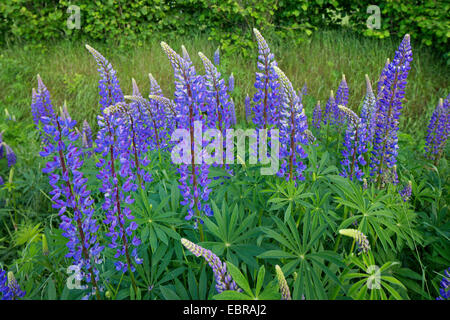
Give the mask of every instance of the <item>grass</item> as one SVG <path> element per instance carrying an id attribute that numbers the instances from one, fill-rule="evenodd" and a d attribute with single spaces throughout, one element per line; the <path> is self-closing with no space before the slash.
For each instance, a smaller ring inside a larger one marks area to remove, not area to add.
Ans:
<path id="1" fill-rule="evenodd" d="M 84 43 L 67 41 L 33 46 L 18 46 L 5 48 L 0 56 L 0 109 L 6 108 L 20 120 L 30 121 L 31 117 L 29 111 L 32 87 L 37 85 L 36 75 L 40 74 L 50 91 L 55 105 L 60 106 L 66 101 L 72 116 L 78 121 L 86 118 L 93 124 L 98 110 L 97 71 L 95 61 L 84 47 Z M 280 66 L 299 90 L 306 81 L 308 88 L 308 98 L 305 103 L 308 115 L 318 99 L 325 105 L 330 90 L 336 91 L 343 73 L 346 75 L 350 90 L 350 106 L 356 111 L 364 96 L 365 90 L 364 74 L 368 74 L 372 82 L 376 82 L 387 57 L 392 58 L 399 43 L 390 39 L 380 40 L 360 37 L 344 31 L 320 31 L 307 41 L 297 46 L 286 43 L 280 43 L 275 39 L 267 39 Z M 408 81 L 402 127 L 407 132 L 423 132 L 424 127 L 439 98 L 449 94 L 449 67 L 429 50 L 412 48 L 414 59 Z M 131 77 L 135 78 L 143 94 L 147 94 L 149 88 L 148 73 L 152 73 L 161 86 L 166 96 L 171 96 L 173 92 L 173 73 L 168 60 L 159 45 L 160 39 L 146 43 L 142 46 L 120 51 L 111 46 L 98 43 L 88 43 L 107 57 L 117 71 L 124 94 L 131 94 Z M 254 73 L 256 69 L 255 59 L 244 59 L 241 55 L 222 57 L 221 69 L 227 78 L 232 71 L 235 76 L 236 89 L 233 95 L 237 107 L 238 117 L 243 117 L 243 103 L 246 93 L 253 94 Z M 176 39 L 167 43 L 180 53 L 180 46 L 184 43 L 199 73 L 203 73 L 203 67 L 196 52 L 201 51 L 212 58 L 217 44 L 208 41 L 206 36 L 198 36 L 187 39 Z"/>

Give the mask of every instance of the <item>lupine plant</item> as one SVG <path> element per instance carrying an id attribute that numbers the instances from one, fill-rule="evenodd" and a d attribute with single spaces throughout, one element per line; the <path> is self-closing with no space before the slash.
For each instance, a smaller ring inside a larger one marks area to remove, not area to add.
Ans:
<path id="1" fill-rule="evenodd" d="M 0 123 L 0 174 L 4 177 L 10 169 L 8 182 L 0 180 L 0 259 L 0 298 L 5 299 L 146 299 L 280 299 L 284 300 L 347 299 L 448 299 L 450 256 L 448 252 L 448 174 L 446 142 L 449 128 L 448 98 L 440 100 L 432 115 L 425 139 L 417 142 L 406 133 L 398 134 L 408 76 L 412 63 L 409 36 L 405 36 L 391 63 L 388 59 L 375 85 L 365 76 L 365 97 L 350 97 L 347 81 L 344 75 L 335 94 L 332 90 L 323 107 L 315 96 L 314 90 L 290 81 L 283 70 L 284 59 L 277 62 L 261 32 L 254 29 L 258 50 L 255 74 L 255 88 L 243 97 L 237 70 L 229 70 L 227 56 L 221 57 L 219 51 L 200 52 L 198 61 L 183 45 L 179 54 L 164 42 L 160 43 L 173 69 L 148 75 L 150 90 L 144 93 L 135 79 L 130 79 L 131 93 L 122 91 L 116 71 L 105 57 L 90 46 L 85 46 L 95 59 L 99 73 L 97 123 L 82 122 L 77 129 L 77 114 L 69 102 L 58 106 L 39 75 L 36 89 L 32 89 L 30 126 L 34 133 L 17 143 L 9 128 L 21 125 L 21 121 Z M 262 175 L 261 164 L 245 162 L 254 150 L 245 150 L 244 158 L 225 166 L 207 162 L 210 139 L 202 134 L 214 128 L 224 135 L 228 129 L 251 138 L 267 129 L 279 129 L 279 134 L 270 134 L 271 148 L 279 135 L 279 164 L 273 176 Z M 37 201 L 39 212 L 28 211 L 14 191 L 17 187 L 22 197 L 35 188 L 43 200 Z M 165 96 L 156 79 L 165 79 L 173 71 L 175 79 L 174 96 Z M 23 141 L 29 142 L 39 156 L 25 155 Z M 40 168 L 35 176 L 27 171 L 31 160 Z M 73 267 L 77 270 L 73 277 L 64 271 Z M 360 112 L 352 101 L 362 99 Z M 10 168 L 21 173 L 17 179 Z"/>
<path id="2" fill-rule="evenodd" d="M 403 39 L 394 57 L 393 61 L 388 64 L 383 71 L 379 85 L 380 91 L 380 97 L 377 102 L 376 113 L 376 124 L 375 128 L 371 161 L 371 175 L 375 176 L 379 185 L 381 185 L 382 177 L 385 172 L 396 164 L 398 151 L 398 127 L 402 106 L 402 101 L 405 94 L 406 80 L 409 72 L 412 59 L 412 53 L 410 43 L 410 37 L 407 33 Z"/>
<path id="3" fill-rule="evenodd" d="M 438 104 L 433 113 L 430 120 L 427 131 L 426 142 L 425 150 L 428 158 L 434 161 L 436 165 L 443 153 L 447 140 L 450 130 L 450 95 L 444 100 L 440 99 Z"/>
<path id="4" fill-rule="evenodd" d="M 275 66 L 272 66 L 277 74 L 283 90 L 283 98 L 279 116 L 281 145 L 280 156 L 282 160 L 280 169 L 277 175 L 282 176 L 291 181 L 304 180 L 303 171 L 307 168 L 301 159 L 308 157 L 302 145 L 309 143 L 304 133 L 308 126 L 302 104 L 299 98 L 293 88 L 292 84 L 281 69 Z"/>

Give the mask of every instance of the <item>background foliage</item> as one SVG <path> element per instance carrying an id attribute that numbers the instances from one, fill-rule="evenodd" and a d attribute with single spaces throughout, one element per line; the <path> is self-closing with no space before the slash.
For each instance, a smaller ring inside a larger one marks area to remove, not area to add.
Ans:
<path id="1" fill-rule="evenodd" d="M 367 36 L 382 38 L 393 36 L 402 36 L 407 32 L 411 33 L 412 39 L 443 53 L 447 51 L 450 25 L 448 18 L 450 9 L 450 3 L 444 0 L 426 1 L 411 0 L 403 1 L 394 0 L 369 2 L 381 8 L 381 28 L 377 30 L 367 29 L 366 22 L 371 13 L 367 13 L 368 1 L 328 0 L 279 0 L 275 1 L 269 0 L 159 0 L 117 1 L 83 0 L 73 1 L 61 0 L 57 1 L 29 0 L 4 0 L 0 5 L 0 43 L 31 41 L 37 42 L 52 39 L 60 39 L 66 37 L 108 41 L 119 39 L 123 42 L 135 42 L 139 43 L 152 37 L 155 33 L 185 35 L 198 32 L 208 34 L 210 39 L 220 41 L 223 49 L 227 51 L 242 50 L 246 53 L 248 49 L 253 48 L 251 28 L 256 27 L 268 34 L 272 32 L 279 36 L 300 42 L 304 40 L 319 28 L 326 27 L 330 28 L 344 26 Z M 70 15 L 66 10 L 72 4 L 81 7 L 81 29 L 68 30 L 66 21 Z"/>

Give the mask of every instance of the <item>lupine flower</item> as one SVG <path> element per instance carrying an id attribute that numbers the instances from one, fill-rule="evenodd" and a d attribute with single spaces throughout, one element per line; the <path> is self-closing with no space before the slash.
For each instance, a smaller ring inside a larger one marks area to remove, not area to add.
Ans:
<path id="1" fill-rule="evenodd" d="M 12 298 L 12 300 L 16 300 L 17 298 L 21 298 L 25 296 L 26 292 L 22 290 L 21 290 L 20 286 L 15 278 L 15 277 L 12 271 L 9 271 L 7 276 L 8 278 L 8 286 L 10 290 L 10 294 Z"/>
<path id="2" fill-rule="evenodd" d="M 204 65 L 205 69 L 206 99 L 207 102 L 210 106 L 210 110 L 213 111 L 208 114 L 208 122 L 211 127 L 215 127 L 221 131 L 224 136 L 226 131 L 233 123 L 234 117 L 233 119 L 232 101 L 227 91 L 227 88 L 225 83 L 217 69 L 203 53 L 199 52 L 199 55 Z M 230 85 L 235 79 L 230 76 L 228 91 L 231 92 Z"/>
<path id="3" fill-rule="evenodd" d="M 378 178 L 378 183 L 381 184 L 381 178 L 386 169 L 391 168 L 396 164 L 398 151 L 398 138 L 397 134 L 400 114 L 402 107 L 402 103 L 405 93 L 406 80 L 412 59 L 412 53 L 410 43 L 410 37 L 407 33 L 404 38 L 395 54 L 393 61 L 384 70 L 385 74 L 381 80 L 380 89 L 381 87 L 380 98 L 377 102 L 377 112 L 376 123 L 371 161 L 371 175 L 376 175 Z"/>
<path id="4" fill-rule="evenodd" d="M 429 159 L 434 160 L 436 165 L 444 151 L 446 143 L 450 130 L 450 104 L 449 102 L 450 98 L 450 94 L 445 100 L 441 99 L 440 100 L 432 115 L 428 126 L 426 140 L 425 151 Z"/>
<path id="5" fill-rule="evenodd" d="M 361 111 L 361 121 L 365 124 L 366 128 L 367 140 L 368 142 L 372 141 L 375 129 L 376 113 L 376 99 L 371 86 L 370 80 L 367 74 L 365 75 L 366 83 L 366 93 L 365 97 Z"/>
<path id="6" fill-rule="evenodd" d="M 292 84 L 283 72 L 278 67 L 274 66 L 274 69 L 278 76 L 283 91 L 280 121 L 280 154 L 281 164 L 278 176 L 285 176 L 287 180 L 304 180 L 303 172 L 306 168 L 301 159 L 308 157 L 301 144 L 309 144 L 304 131 L 308 129 L 307 124 L 307 120 L 300 100 L 293 88 Z"/>
<path id="7" fill-rule="evenodd" d="M 335 101 L 334 94 L 333 90 L 330 91 L 330 96 L 326 104 L 323 116 L 323 124 L 325 125 L 329 125 L 333 123 L 334 111 L 335 105 L 336 105 Z"/>
<path id="8" fill-rule="evenodd" d="M 1 300 L 15 300 L 19 298 L 23 298 L 25 296 L 26 292 L 22 290 L 21 289 L 14 276 L 13 272 L 11 272 L 11 271 L 7 273 L 3 270 L 0 267 L 0 296 Z"/>
<path id="9" fill-rule="evenodd" d="M 228 90 L 231 94 L 232 91 L 234 91 L 234 85 L 235 81 L 233 73 L 231 73 L 231 74 L 228 81 Z"/>
<path id="10" fill-rule="evenodd" d="M 347 128 L 343 144 L 345 148 L 341 151 L 344 158 L 341 162 L 343 170 L 341 176 L 348 177 L 352 180 L 355 176 L 358 180 L 362 180 L 363 172 L 361 167 L 367 164 L 363 155 L 367 152 L 367 142 L 366 126 L 356 114 L 350 109 L 344 106 L 338 105 L 341 112 L 347 119 Z"/>
<path id="11" fill-rule="evenodd" d="M 228 272 L 227 269 L 226 263 L 221 261 L 213 252 L 202 247 L 182 237 L 181 243 L 193 254 L 197 257 L 201 256 L 207 261 L 209 265 L 212 269 L 215 277 L 216 285 L 216 289 L 218 293 L 228 290 L 236 291 L 240 292 L 242 291 L 237 285 Z"/>
<path id="12" fill-rule="evenodd" d="M 117 271 L 125 272 L 129 269 L 133 284 L 135 288 L 133 273 L 135 269 L 132 263 L 131 258 L 132 256 L 137 264 L 143 263 L 136 253 L 140 242 L 139 238 L 132 234 L 138 227 L 129 207 L 123 205 L 135 202 L 127 193 L 137 190 L 136 176 L 133 170 L 133 163 L 130 149 L 131 143 L 129 126 L 125 117 L 118 116 L 108 108 L 122 102 L 124 98 L 117 79 L 115 71 L 109 62 L 99 53 L 94 49 L 86 45 L 87 49 L 92 53 L 99 67 L 100 78 L 99 82 L 101 113 L 98 117 L 99 130 L 97 134 L 95 151 L 98 155 L 98 161 L 96 165 L 99 170 L 97 177 L 102 183 L 100 190 L 104 195 L 104 201 L 101 208 L 105 212 L 106 218 L 103 222 L 109 226 L 107 236 L 111 238 L 111 242 L 107 246 L 116 250 L 115 261 L 114 263 Z M 118 174 L 122 177 L 123 186 L 119 180 Z M 117 169 L 115 163 L 120 163 Z M 125 264 L 120 258 L 125 258 Z"/>
<path id="13" fill-rule="evenodd" d="M 411 181 L 408 181 L 408 184 L 399 192 L 404 202 L 408 201 L 411 196 L 412 190 L 412 185 Z"/>
<path id="14" fill-rule="evenodd" d="M 312 145 L 317 139 L 316 138 L 313 134 L 309 129 L 305 129 L 304 132 L 304 136 L 305 136 L 308 143 L 308 144 Z"/>
<path id="15" fill-rule="evenodd" d="M 250 121 L 252 109 L 251 111 L 251 102 L 250 98 L 247 93 L 244 104 L 245 106 L 245 117 L 247 124 Z"/>
<path id="16" fill-rule="evenodd" d="M 280 292 L 281 292 L 282 300 L 292 300 L 290 292 L 290 290 L 287 283 L 281 268 L 280 269 L 279 265 L 276 265 L 275 268 L 276 272 L 276 276 L 278 281 Z"/>
<path id="17" fill-rule="evenodd" d="M 338 106 L 347 106 L 349 93 L 348 87 L 345 76 L 343 73 L 341 82 L 336 92 L 336 96 L 334 105 L 332 106 L 332 110 L 334 118 L 334 123 L 336 123 L 339 125 L 344 124 L 346 117 Z"/>
<path id="18" fill-rule="evenodd" d="M 184 59 L 187 61 L 191 62 L 191 60 L 187 50 L 186 49 L 184 45 L 181 46 L 182 50 L 183 58 Z"/>
<path id="19" fill-rule="evenodd" d="M 159 140 L 156 144 L 156 147 L 163 149 L 167 148 L 169 144 L 169 140 L 172 133 L 176 124 L 176 116 L 174 108 L 171 104 L 166 104 L 151 98 L 150 102 L 150 106 L 147 110 L 151 117 L 152 141 L 157 141 L 156 137 L 159 137 Z M 156 96 L 163 97 L 163 94 L 161 88 L 152 74 L 149 74 L 150 86 L 150 96 Z M 155 145 L 155 143 L 153 143 L 153 148 Z"/>
<path id="20" fill-rule="evenodd" d="M 0 186 L 4 185 L 4 181 L 2 177 L 0 175 Z"/>
<path id="21" fill-rule="evenodd" d="M 218 47 L 215 52 L 214 55 L 214 63 L 217 67 L 220 63 L 220 51 L 219 47 Z"/>
<path id="22" fill-rule="evenodd" d="M 257 41 L 259 52 L 257 65 L 260 72 L 256 72 L 256 80 L 254 85 L 257 90 L 253 98 L 254 105 L 253 109 L 254 113 L 253 121 L 258 128 L 263 128 L 265 129 L 271 125 L 277 125 L 280 117 L 279 112 L 280 103 L 279 84 L 277 80 L 277 75 L 273 68 L 277 64 L 274 58 L 274 54 L 270 52 L 270 48 L 268 47 L 267 43 L 258 30 L 254 28 L 253 30 Z"/>
<path id="23" fill-rule="evenodd" d="M 119 161 L 122 163 L 121 175 L 124 176 L 124 167 L 125 159 L 124 154 L 128 154 L 128 158 L 132 159 L 130 162 L 131 167 L 135 169 L 135 173 L 139 182 L 143 189 L 143 182 L 149 182 L 152 180 L 150 175 L 143 167 L 147 166 L 150 162 L 147 158 L 145 154 L 147 151 L 146 145 L 143 145 L 142 139 L 140 139 L 137 125 L 133 113 L 132 106 L 119 101 L 116 105 L 104 109 L 104 114 L 109 115 L 115 113 L 122 118 L 124 122 L 123 125 L 129 129 L 129 137 L 124 137 L 124 153 Z M 134 177 L 134 173 L 129 172 L 129 177 Z M 126 146 L 130 145 L 131 149 Z"/>
<path id="24" fill-rule="evenodd" d="M 179 128 L 187 129 L 190 133 L 191 138 L 195 136 L 194 127 L 194 122 L 198 121 L 202 124 L 202 129 L 206 129 L 206 121 L 201 113 L 206 111 L 208 115 L 214 114 L 217 110 L 212 109 L 210 105 L 204 104 L 206 96 L 206 88 L 204 78 L 196 74 L 195 69 L 191 62 L 186 60 L 178 55 L 173 49 L 164 42 L 160 44 L 168 57 L 174 70 L 175 76 L 175 97 L 174 102 L 178 118 L 177 124 Z M 209 142 L 205 141 L 190 141 L 190 151 L 191 159 L 190 164 L 181 164 L 177 171 L 180 173 L 179 186 L 183 199 L 181 205 L 188 205 L 188 213 L 185 219 L 189 220 L 195 216 L 196 221 L 194 226 L 198 226 L 198 222 L 203 223 L 201 218 L 202 214 L 212 215 L 212 211 L 208 203 L 210 190 L 208 186 L 210 182 L 208 178 L 209 166 L 204 160 L 201 165 L 196 165 L 196 159 L 195 144 L 205 145 Z M 200 229 L 201 239 L 203 236 L 201 226 Z"/>
<path id="25" fill-rule="evenodd" d="M 346 80 L 345 73 L 344 75 L 343 73 L 341 82 L 336 92 L 336 104 L 339 105 L 347 106 L 348 102 L 349 94 L 349 89 Z"/>
<path id="26" fill-rule="evenodd" d="M 86 45 L 87 50 L 93 55 L 97 63 L 98 67 L 98 71 L 101 77 L 99 81 L 99 93 L 101 97 L 100 103 L 102 112 L 104 108 L 105 108 L 115 104 L 119 102 L 123 101 L 123 94 L 121 89 L 117 78 L 116 73 L 109 61 L 93 48 L 88 45 Z"/>
<path id="27" fill-rule="evenodd" d="M 301 90 L 301 95 L 303 96 L 307 95 L 307 91 L 308 91 L 306 82 L 305 82 Z"/>
<path id="28" fill-rule="evenodd" d="M 448 268 L 448 269 L 444 271 L 444 275 L 440 284 L 439 292 L 440 296 L 435 299 L 438 300 L 449 300 L 450 298 L 450 268 Z"/>
<path id="29" fill-rule="evenodd" d="M 231 125 L 235 125 L 237 124 L 236 113 L 234 101 L 231 97 L 230 106 L 231 121 Z"/>
<path id="30" fill-rule="evenodd" d="M 15 154 L 11 147 L 0 139 L 0 159 L 6 156 L 8 168 L 9 167 L 11 167 L 16 163 L 17 159 Z"/>
<path id="31" fill-rule="evenodd" d="M 82 146 L 85 150 L 85 152 L 89 158 L 92 154 L 93 140 L 92 135 L 92 131 L 90 126 L 86 119 L 83 123 L 82 134 Z"/>
<path id="32" fill-rule="evenodd" d="M 354 229 L 343 229 L 339 230 L 339 233 L 345 236 L 352 237 L 355 241 L 360 251 L 366 253 L 371 249 L 370 246 L 369 242 L 367 238 L 361 231 Z"/>
<path id="33" fill-rule="evenodd" d="M 381 72 L 380 71 L 380 76 L 377 85 L 377 94 L 380 94 L 382 91 L 383 86 L 384 88 L 384 82 L 387 75 L 388 69 L 389 71 L 390 60 L 391 59 L 387 58 L 384 66 Z"/>
<path id="34" fill-rule="evenodd" d="M 67 246 L 69 250 L 66 256 L 73 258 L 73 264 L 80 269 L 81 277 L 92 284 L 92 290 L 98 294 L 98 271 L 94 264 L 100 262 L 100 253 L 104 248 L 97 243 L 97 233 L 99 226 L 93 216 L 94 210 L 92 205 L 94 201 L 87 189 L 87 180 L 79 169 L 83 166 L 82 152 L 74 143 L 79 137 L 75 130 L 76 121 L 65 115 L 57 115 L 53 112 L 47 112 L 54 117 L 41 116 L 39 120 L 41 124 L 42 136 L 49 138 L 40 153 L 41 157 L 51 157 L 42 171 L 49 174 L 49 182 L 53 189 L 50 193 L 53 202 L 52 207 L 59 210 L 59 214 L 62 221 L 60 227 L 63 231 L 63 236 L 68 239 Z M 49 99 L 47 107 L 51 108 L 51 103 Z"/>
<path id="35" fill-rule="evenodd" d="M 48 118 L 53 118 L 55 114 L 53 107 L 51 103 L 50 95 L 48 90 L 42 81 L 41 76 L 37 75 L 38 86 L 38 90 L 32 89 L 32 100 L 31 109 L 34 123 L 35 123 L 36 127 L 39 123 L 40 117 L 45 116 L 50 117 Z"/>
<path id="36" fill-rule="evenodd" d="M 320 130 L 322 117 L 322 112 L 320 104 L 320 101 L 318 101 L 315 108 L 313 112 L 312 126 Z"/>

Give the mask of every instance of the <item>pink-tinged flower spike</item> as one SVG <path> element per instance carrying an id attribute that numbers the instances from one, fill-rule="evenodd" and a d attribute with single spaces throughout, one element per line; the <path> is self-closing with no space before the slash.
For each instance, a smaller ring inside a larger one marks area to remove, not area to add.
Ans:
<path id="1" fill-rule="evenodd" d="M 202 112 L 206 111 L 208 115 L 214 114 L 216 110 L 212 110 L 210 105 L 206 104 L 207 90 L 205 83 L 205 79 L 201 76 L 197 75 L 194 67 L 191 62 L 186 60 L 178 55 L 173 49 L 164 42 L 161 45 L 173 67 L 175 75 L 175 107 L 178 118 L 177 125 L 179 129 L 185 129 L 189 132 L 190 138 L 190 159 L 182 159 L 186 161 L 181 164 L 178 170 L 180 174 L 179 186 L 183 199 L 181 205 L 188 205 L 188 214 L 184 219 L 189 220 L 194 217 L 196 221 L 194 226 L 199 228 L 201 242 L 204 239 L 202 225 L 203 221 L 201 218 L 203 214 L 210 216 L 213 212 L 208 204 L 210 190 L 208 186 L 210 182 L 208 178 L 209 166 L 206 161 L 202 161 L 202 156 L 195 145 L 205 146 L 209 143 L 206 139 L 200 138 L 201 141 L 195 141 L 194 122 L 198 122 L 202 125 L 202 130 L 206 130 L 206 121 L 203 116 Z"/>
<path id="2" fill-rule="evenodd" d="M 257 68 L 261 71 L 256 73 L 256 80 L 254 85 L 257 90 L 253 98 L 254 106 L 253 110 L 255 115 L 253 121 L 257 128 L 263 128 L 265 129 L 272 125 L 277 125 L 280 119 L 279 108 L 281 103 L 281 99 L 279 91 L 279 84 L 277 80 L 277 75 L 273 68 L 277 64 L 274 58 L 274 54 L 271 53 L 266 41 L 258 30 L 254 28 L 253 31 L 257 41 L 259 51 Z"/>
<path id="3" fill-rule="evenodd" d="M 54 112 L 46 113 L 53 116 L 41 116 L 39 128 L 43 132 L 41 136 L 48 139 L 39 155 L 50 158 L 42 171 L 49 174 L 49 182 L 53 189 L 50 193 L 53 202 L 52 207 L 59 210 L 59 214 L 62 221 L 60 228 L 63 232 L 63 236 L 68 239 L 67 245 L 68 251 L 66 257 L 73 258 L 73 264 L 79 268 L 82 278 L 92 285 L 92 289 L 99 300 L 98 275 L 98 269 L 94 266 L 100 262 L 100 253 L 104 248 L 98 244 L 97 235 L 99 227 L 94 217 L 93 200 L 87 187 L 87 181 L 80 170 L 83 164 L 82 151 L 75 144 L 79 137 L 75 130 L 76 122 L 66 115 L 58 115 Z"/>
<path id="4" fill-rule="evenodd" d="M 106 58 L 101 55 L 98 51 L 86 44 L 86 48 L 94 57 L 97 63 L 98 67 L 98 71 L 101 77 L 99 81 L 99 93 L 101 97 L 100 102 L 102 112 L 104 108 L 108 107 L 117 103 L 123 101 L 123 94 L 121 89 L 117 78 L 116 73 L 112 66 Z"/>
<path id="5" fill-rule="evenodd" d="M 361 121 L 365 124 L 367 131 L 366 130 L 367 138 L 367 142 L 369 143 L 372 141 L 375 130 L 376 112 L 376 99 L 371 86 L 370 80 L 367 74 L 365 75 L 366 83 L 366 93 L 363 104 L 361 112 Z"/>
<path id="6" fill-rule="evenodd" d="M 432 115 L 428 126 L 425 147 L 425 151 L 428 158 L 434 161 L 436 166 L 444 151 L 447 140 L 450 130 L 450 95 L 444 100 L 440 98 L 439 102 Z"/>
<path id="7" fill-rule="evenodd" d="M 344 158 L 341 162 L 342 168 L 343 170 L 341 176 L 348 177 L 352 180 L 355 178 L 361 181 L 364 174 L 362 168 L 366 163 L 364 156 L 367 151 L 367 143 L 366 124 L 362 122 L 360 118 L 350 109 L 344 106 L 338 105 L 341 112 L 347 119 L 347 128 L 343 144 L 345 148 L 341 151 Z"/>
<path id="8" fill-rule="evenodd" d="M 181 242 L 185 248 L 197 257 L 201 256 L 207 261 L 209 265 L 212 269 L 215 277 L 216 285 L 216 289 L 218 293 L 228 290 L 243 292 L 237 285 L 228 272 L 227 269 L 226 263 L 221 261 L 213 252 L 202 247 L 182 237 Z"/>
<path id="9" fill-rule="evenodd" d="M 289 288 L 283 272 L 279 265 L 276 265 L 275 268 L 276 272 L 276 276 L 278 281 L 280 292 L 281 292 L 282 300 L 292 300 L 290 290 Z"/>
<path id="10" fill-rule="evenodd" d="M 373 142 L 373 148 L 371 160 L 371 175 L 375 176 L 378 184 L 380 187 L 383 174 L 386 170 L 391 168 L 396 164 L 398 151 L 398 138 L 397 134 L 399 127 L 398 127 L 402 106 L 402 101 L 405 94 L 406 80 L 411 67 L 410 64 L 412 60 L 412 53 L 410 43 L 410 37 L 407 33 L 402 41 L 397 51 L 393 60 L 387 67 L 380 86 L 382 89 L 379 95 L 380 99 L 377 102 L 377 111 L 376 124 Z"/>
<path id="11" fill-rule="evenodd" d="M 316 128 L 316 129 L 320 129 L 321 125 L 322 115 L 322 110 L 320 105 L 320 101 L 318 101 L 315 108 L 313 112 L 312 126 Z"/>
<path id="12" fill-rule="evenodd" d="M 286 180 L 304 180 L 303 172 L 306 168 L 301 159 L 308 157 L 301 144 L 308 144 L 307 138 L 305 132 L 308 129 L 307 122 L 303 107 L 291 83 L 284 73 L 278 67 L 274 66 L 274 69 L 278 76 L 281 86 L 283 94 L 282 99 L 280 123 L 280 153 L 281 167 L 277 175 L 286 177 Z"/>

